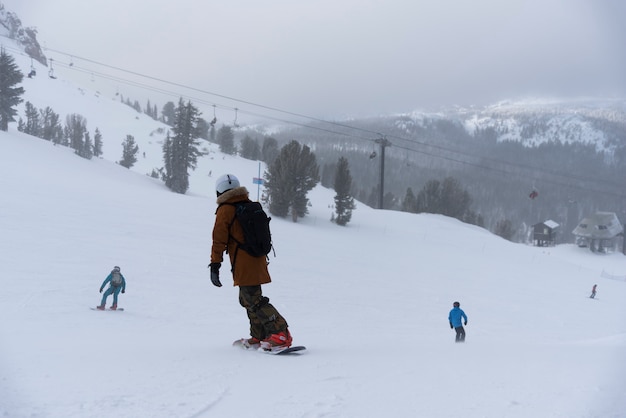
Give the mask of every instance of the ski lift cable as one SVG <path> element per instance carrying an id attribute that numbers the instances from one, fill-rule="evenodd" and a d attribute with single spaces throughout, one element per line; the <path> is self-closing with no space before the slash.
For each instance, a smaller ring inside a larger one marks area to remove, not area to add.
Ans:
<path id="1" fill-rule="evenodd" d="M 81 57 L 80 59 L 91 63 L 159 82 L 187 89 L 198 92 L 215 96 L 261 108 L 307 119 L 313 121 L 318 122 L 380 136 L 380 133 L 370 130 L 335 122 L 328 121 L 294 112 L 287 111 L 243 100 L 237 99 L 233 97 L 219 94 L 150 76 L 109 65 Z M 492 159 L 485 157 L 476 156 L 463 151 L 460 151 L 434 144 L 430 144 L 425 142 L 393 135 L 386 135 L 390 139 L 407 142 L 412 145 L 418 145 L 473 158 L 487 159 L 495 163 L 515 165 L 515 163 Z M 365 140 L 372 141 L 371 138 L 355 135 L 348 135 L 344 133 L 303 124 L 297 123 L 293 123 L 296 125 L 331 133 L 342 135 Z M 272 118 L 256 113 L 249 112 L 249 114 L 289 123 L 293 122 L 282 119 Z M 158 89 L 137 83 L 132 84 L 145 87 L 157 91 L 164 93 L 168 90 Z M 66 53 L 52 49 L 49 50 L 62 54 Z M 223 106 L 232 110 L 238 109 L 233 107 Z M 202 100 L 198 98 L 194 98 L 195 101 L 201 102 Z M 535 168 L 539 171 L 545 171 L 545 169 L 539 168 Z"/>
<path id="2" fill-rule="evenodd" d="M 340 123 L 328 121 L 304 115 L 299 113 L 286 111 L 272 107 L 241 100 L 228 96 L 210 92 L 142 74 L 122 69 L 118 67 L 112 66 L 88 59 L 80 57 L 82 60 L 106 67 L 167 84 L 185 88 L 207 94 L 213 95 L 227 99 L 244 103 L 270 110 L 304 118 L 315 121 L 332 125 L 379 135 L 380 133 Z M 485 157 L 478 157 L 464 152 L 393 135 L 389 135 L 389 137 L 397 140 L 406 141 L 414 145 L 419 145 L 438 149 L 442 151 L 454 153 L 468 157 L 485 159 Z M 316 129 L 330 133 L 352 137 L 358 139 L 373 141 L 372 139 L 356 135 L 350 135 L 345 133 L 303 124 L 249 112 L 250 114 L 263 117 L 312 129 Z M 425 155 L 429 155 L 435 158 L 445 159 L 484 168 L 493 170 L 493 167 L 476 164 L 456 158 L 447 157 L 439 154 L 429 153 L 411 148 L 395 145 L 396 148 L 403 148 L 409 151 L 420 153 Z M 179 94 L 162 89 L 158 89 L 141 83 L 133 82 L 116 77 L 107 76 L 101 73 L 101 77 L 120 81 L 124 81 L 128 84 L 166 94 Z M 498 164 L 515 165 L 514 163 L 491 159 L 490 160 Z M 22 51 L 8 47 L 6 49 L 18 52 L 23 55 Z M 72 58 L 69 54 L 71 61 L 68 67 L 75 67 Z M 593 179 L 585 178 L 578 178 L 578 180 L 591 181 L 595 181 Z M 48 48 L 45 48 L 52 51 L 63 54 L 68 55 L 60 51 Z M 524 169 L 535 169 L 527 166 L 516 165 Z M 570 175 L 561 175 L 562 176 L 570 179 L 574 177 Z M 548 173 L 552 175 L 560 175 L 557 173 Z M 51 66 L 54 59 L 50 58 Z M 606 183 L 606 181 L 595 180 L 596 181 Z M 545 172 L 545 170 L 539 169 L 539 171 Z M 214 102 L 213 106 L 217 106 Z M 194 100 L 198 101 L 197 97 Z"/>
<path id="3" fill-rule="evenodd" d="M 273 107 L 255 103 L 216 93 L 211 92 L 204 90 L 154 77 L 102 63 L 87 58 L 79 57 L 84 61 L 116 70 L 155 81 L 187 89 L 198 92 L 215 96 L 277 112 L 299 117 L 313 121 L 332 125 L 375 135 L 381 136 L 382 135 L 378 132 L 341 123 L 328 121 L 294 112 L 284 110 Z M 444 147 L 394 135 L 387 135 L 388 138 L 396 140 L 405 141 L 412 144 L 417 144 L 443 150 L 448 152 L 452 152 L 469 155 L 473 157 L 480 158 L 476 156 Z M 49 48 L 48 50 L 70 56 L 67 53 Z M 371 140 L 370 138 L 358 137 L 364 139 Z"/>
<path id="4" fill-rule="evenodd" d="M 377 134 L 377 132 L 336 122 L 329 121 L 295 112 L 285 110 L 274 107 L 256 103 L 249 101 L 205 90 L 175 82 L 170 81 L 156 77 L 125 69 L 75 55 L 71 55 L 65 52 L 50 48 L 45 49 L 63 55 L 75 57 L 87 62 L 130 74 L 173 86 L 179 87 L 229 100 L 277 112 L 286 114 L 313 121 L 342 127 L 360 131 L 371 134 Z"/>
<path id="5" fill-rule="evenodd" d="M 181 97 L 184 99 L 192 99 L 200 103 L 207 104 L 207 103 L 225 109 L 234 110 L 234 108 L 228 106 L 205 101 L 206 100 L 182 94 L 178 92 L 157 87 L 131 80 L 130 80 L 115 76 L 74 65 L 70 70 L 81 72 L 93 76 L 97 76 L 103 79 L 114 81 L 118 83 L 140 88 L 173 97 Z M 69 65 L 63 63 L 61 66 L 59 61 L 55 61 L 56 65 L 65 68 L 70 68 Z M 119 87 L 118 92 L 119 94 Z"/>
<path id="6" fill-rule="evenodd" d="M 376 135 L 380 135 L 380 133 L 365 129 L 341 123 L 328 121 L 298 113 L 239 99 L 229 96 L 200 89 L 170 81 L 113 66 L 82 57 L 77 57 L 84 61 L 158 82 L 194 91 L 261 108 L 322 123 Z M 475 156 L 471 154 L 436 145 L 397 136 L 393 135 L 386 135 L 392 139 L 409 142 L 410 144 L 424 146 L 459 155 L 468 157 L 485 159 L 485 157 Z M 362 136 L 352 135 L 347 135 L 344 133 L 303 124 L 269 117 L 266 115 L 256 115 L 313 129 L 316 129 L 335 134 L 350 136 L 356 138 L 370 141 L 374 140 Z M 499 164 L 512 165 L 517 164 L 500 160 L 490 159 L 491 161 Z M 449 159 L 451 158 L 440 155 L 430 153 L 426 154 L 438 158 Z M 516 165 L 519 167 L 528 168 L 542 172 L 547 172 L 540 168 L 534 168 L 526 166 Z M 48 50 L 62 54 L 70 55 L 54 49 L 47 48 Z M 424 153 L 420 151 L 410 148 L 406 148 L 406 150 Z M 580 180 L 590 181 L 592 179 L 580 177 Z M 567 175 L 561 175 L 568 178 L 576 178 L 575 176 Z M 467 163 L 469 162 L 457 159 L 453 159 L 459 162 Z M 482 165 L 476 165 L 485 168 L 490 168 Z M 142 85 L 140 83 L 136 83 L 137 87 Z M 557 173 L 548 173 L 554 175 L 560 175 Z M 159 88 L 158 91 L 166 91 Z M 155 89 L 152 87 L 145 87 L 151 89 Z M 400 146 L 395 145 L 396 149 Z M 602 182 L 606 183 L 603 179 Z"/>
<path id="7" fill-rule="evenodd" d="M 350 137 L 355 139 L 373 141 L 373 139 L 359 135 L 354 135 L 344 132 L 340 132 L 320 127 L 308 125 L 290 120 L 275 117 L 260 113 L 249 111 L 242 109 L 216 103 L 198 97 L 182 95 L 178 92 L 156 87 L 150 85 L 95 71 L 81 67 L 75 64 L 70 70 L 78 71 L 87 74 L 94 74 L 101 78 L 136 87 L 162 94 L 174 97 L 182 97 L 187 100 L 192 100 L 197 103 L 202 104 L 207 104 L 213 107 L 214 116 L 217 108 L 233 111 L 237 110 L 238 113 L 244 114 L 295 126 L 329 133 L 342 136 Z M 69 65 L 56 61 L 57 66 L 62 66 L 69 69 Z"/>
<path id="8" fill-rule="evenodd" d="M 555 173 L 548 170 L 496 159 L 478 156 L 444 147 L 419 141 L 409 140 L 409 144 L 423 146 L 448 153 L 456 154 L 462 157 L 468 157 L 485 161 L 489 161 L 497 165 L 502 165 L 512 167 L 536 174 L 547 174 L 553 176 L 560 176 L 570 180 L 575 180 L 588 182 L 607 183 L 606 180 L 602 180 Z M 238 112 L 254 116 L 311 129 L 361 140 L 375 141 L 370 138 L 338 131 L 291 121 L 227 106 L 219 105 L 222 108 L 235 111 L 235 122 L 236 124 Z M 511 170 L 508 170 L 471 162 L 466 159 L 456 158 L 446 156 L 440 153 L 428 152 L 410 147 L 402 146 L 397 144 L 393 147 L 441 159 L 455 162 L 506 174 L 511 174 Z M 125 80 L 118 77 L 104 76 L 119 81 L 123 81 L 128 84 L 165 94 L 170 94 L 174 96 L 179 96 L 178 92 L 171 91 L 136 82 Z M 206 100 L 195 97 L 188 97 L 196 102 L 207 104 Z M 214 111 L 218 104 L 208 102 L 214 107 Z M 405 139 L 391 135 L 390 137 L 398 139 Z M 619 187 L 616 183 L 612 186 Z M 74 66 L 75 70 L 80 68 Z M 382 136 L 379 132 L 375 134 Z M 560 185 L 565 185 L 561 181 Z M 614 195 L 621 196 L 619 193 Z"/>
<path id="9" fill-rule="evenodd" d="M 105 79 L 155 92 L 174 97 L 182 97 L 187 100 L 192 100 L 197 103 L 202 104 L 208 104 L 214 108 L 214 116 L 216 108 L 225 109 L 231 111 L 237 111 L 237 113 L 245 114 L 265 119 L 272 120 L 282 123 L 320 131 L 361 140 L 373 141 L 371 138 L 360 135 L 353 135 L 345 132 L 341 132 L 316 126 L 307 125 L 307 124 L 279 118 L 260 113 L 249 111 L 242 109 L 216 103 L 198 97 L 183 95 L 179 92 L 156 87 L 146 84 L 99 72 L 84 68 L 75 64 L 71 69 L 68 64 L 62 63 L 59 61 L 55 61 L 56 65 L 69 69 L 87 74 L 93 74 Z"/>

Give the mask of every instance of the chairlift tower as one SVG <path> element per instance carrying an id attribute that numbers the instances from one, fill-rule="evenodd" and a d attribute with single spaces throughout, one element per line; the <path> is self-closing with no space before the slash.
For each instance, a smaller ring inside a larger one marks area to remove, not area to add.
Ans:
<path id="1" fill-rule="evenodd" d="M 379 197 L 378 208 L 383 210 L 384 194 L 384 176 L 385 154 L 385 147 L 391 146 L 391 142 L 386 139 L 386 136 L 382 135 L 381 138 L 375 140 L 375 143 L 379 144 L 381 148 L 380 151 L 380 167 L 379 190 Z"/>

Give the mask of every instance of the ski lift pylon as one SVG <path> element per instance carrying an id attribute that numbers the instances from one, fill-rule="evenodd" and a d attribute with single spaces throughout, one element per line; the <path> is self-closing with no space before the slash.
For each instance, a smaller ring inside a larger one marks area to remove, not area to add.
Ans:
<path id="1" fill-rule="evenodd" d="M 235 112 L 235 118 L 233 124 L 233 126 L 236 128 L 240 126 L 237 123 L 238 108 L 234 108 Z"/>

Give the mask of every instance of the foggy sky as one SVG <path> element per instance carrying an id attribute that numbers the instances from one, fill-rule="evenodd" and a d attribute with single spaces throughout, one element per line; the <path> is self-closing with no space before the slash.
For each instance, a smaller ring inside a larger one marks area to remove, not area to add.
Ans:
<path id="1" fill-rule="evenodd" d="M 38 39 L 43 46 L 143 74 L 246 101 L 322 118 L 371 115 L 434 108 L 443 105 L 482 105 L 520 96 L 597 96 L 626 97 L 626 2 L 619 0 L 359 0 L 273 1 L 243 0 L 213 1 L 183 0 L 1 0 L 7 10 L 16 12 L 25 26 L 38 28 Z"/>

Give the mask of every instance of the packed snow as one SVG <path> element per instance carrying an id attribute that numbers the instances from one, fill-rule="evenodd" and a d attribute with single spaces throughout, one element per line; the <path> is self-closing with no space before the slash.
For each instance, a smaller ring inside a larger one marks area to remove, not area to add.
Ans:
<path id="1" fill-rule="evenodd" d="M 258 416 L 316 418 L 327 417 L 626 417 L 626 279 L 626 256 L 616 253 L 600 256 L 570 244 L 544 249 L 508 242 L 480 228 L 438 215 L 374 210 L 359 202 L 347 227 L 330 223 L 334 192 L 319 186 L 310 193 L 309 215 L 295 223 L 274 216 L 271 223 L 276 254 L 269 257 L 273 282 L 262 289 L 288 321 L 296 345 L 308 347 L 302 355 L 273 356 L 231 347 L 232 341 L 248 335 L 247 317 L 237 298 L 237 287 L 211 285 L 208 267 L 215 208 L 214 180 L 222 173 L 236 174 L 256 201 L 258 190 L 251 180 L 258 175 L 259 163 L 221 154 L 213 144 L 202 145 L 208 153 L 191 174 L 191 189 L 185 196 L 173 193 L 145 173 L 161 165 L 162 125 L 124 105 L 67 81 L 40 76 L 25 80 L 26 98 L 39 108 L 50 105 L 58 114 L 79 113 L 87 119 L 91 133 L 97 126 L 103 133 L 105 158 L 82 159 L 68 149 L 18 132 L 14 122 L 0 137 L 0 252 L 3 256 L 0 301 L 5 317 L 0 323 L 0 417 L 229 417 Z M 114 265 L 120 265 L 127 282 L 126 293 L 119 296 L 124 312 L 92 311 L 100 300 L 99 287 Z M 469 317 L 466 343 L 456 345 L 446 317 L 456 299 Z M 138 164 L 130 170 L 117 165 L 126 134 L 133 134 L 140 148 Z M 222 283 L 229 284 L 228 262 L 222 269 Z M 596 299 L 589 298 L 593 284 L 599 284 Z M 17 57 L 26 70 L 31 62 Z"/>

